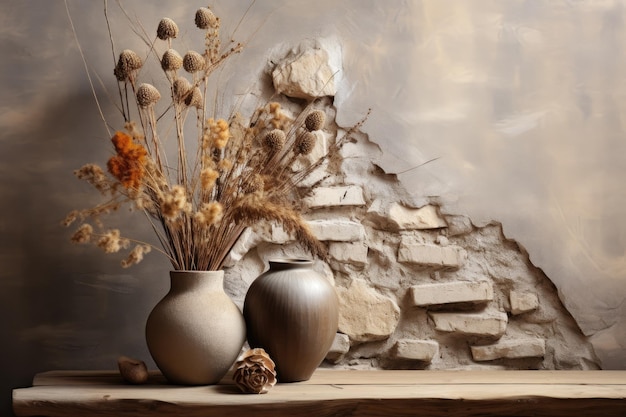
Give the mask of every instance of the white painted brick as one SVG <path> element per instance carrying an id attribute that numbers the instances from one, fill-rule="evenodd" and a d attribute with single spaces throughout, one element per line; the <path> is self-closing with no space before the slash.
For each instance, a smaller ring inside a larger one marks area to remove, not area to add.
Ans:
<path id="1" fill-rule="evenodd" d="M 334 242 L 329 245 L 329 255 L 334 259 L 340 262 L 344 262 L 362 266 L 367 263 L 368 247 L 365 243 L 361 241 L 355 242 Z"/>
<path id="2" fill-rule="evenodd" d="M 471 335 L 495 337 L 500 337 L 505 333 L 508 320 L 507 314 L 503 312 L 495 311 L 491 312 L 471 313 L 430 313 L 430 316 L 434 322 L 436 330 L 447 332 L 454 332 L 467 335 Z"/>
<path id="3" fill-rule="evenodd" d="M 492 285 L 489 281 L 471 282 L 466 282 L 461 281 L 457 282 L 428 284 L 414 286 L 409 289 L 410 302 L 414 306 L 425 306 L 458 303 L 476 303 L 485 302 L 493 300 L 494 294 Z"/>
<path id="4" fill-rule="evenodd" d="M 341 333 L 336 333 L 332 344 L 327 354 L 325 359 L 333 363 L 338 361 L 349 351 L 350 347 L 350 343 L 349 336 L 345 334 Z"/>
<path id="5" fill-rule="evenodd" d="M 410 208 L 394 202 L 389 208 L 389 220 L 396 224 L 400 230 L 422 230 L 443 228 L 447 226 L 445 220 L 439 216 L 438 210 L 435 206 L 429 205 L 419 208 Z"/>
<path id="6" fill-rule="evenodd" d="M 509 295 L 510 302 L 511 306 L 511 313 L 515 315 L 521 314 L 535 310 L 539 307 L 539 300 L 536 294 L 531 292 L 511 291 Z"/>
<path id="7" fill-rule="evenodd" d="M 398 261 L 408 263 L 418 264 L 426 266 L 436 266 L 457 268 L 461 266 L 466 257 L 466 253 L 464 249 L 460 247 L 451 245 L 449 246 L 439 246 L 435 245 L 414 243 L 403 240 L 400 245 L 398 251 Z"/>
<path id="8" fill-rule="evenodd" d="M 543 357 L 546 351 L 545 344 L 545 340 L 536 338 L 531 339 L 518 339 L 503 341 L 490 345 L 482 346 L 471 346 L 472 357 L 476 361 L 487 361 L 499 359 L 510 359 L 536 357 Z"/>
<path id="9" fill-rule="evenodd" d="M 363 194 L 363 190 L 360 186 L 354 185 L 348 186 L 322 187 L 315 188 L 309 196 L 304 200 L 306 205 L 310 208 L 315 208 L 341 206 L 361 206 L 366 204 Z"/>
<path id="10" fill-rule="evenodd" d="M 439 345 L 436 341 L 428 340 L 400 339 L 395 344 L 395 354 L 396 358 L 401 359 L 417 360 L 425 362 L 431 362 L 434 357 L 438 354 Z"/>
<path id="11" fill-rule="evenodd" d="M 345 220 L 310 220 L 308 223 L 314 235 L 321 241 L 328 241 L 351 242 L 362 240 L 365 238 L 365 229 L 362 224 L 353 221 Z"/>

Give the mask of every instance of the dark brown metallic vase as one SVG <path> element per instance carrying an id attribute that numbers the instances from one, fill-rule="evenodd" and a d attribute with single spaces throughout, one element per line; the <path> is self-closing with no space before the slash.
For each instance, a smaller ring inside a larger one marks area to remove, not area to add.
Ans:
<path id="1" fill-rule="evenodd" d="M 321 275 L 312 269 L 313 261 L 298 259 L 278 259 L 269 261 L 270 268 L 252 283 L 247 293 L 244 304 L 244 316 L 246 321 L 248 341 L 252 348 L 263 347 L 275 362 L 279 382 L 294 382 L 308 380 L 327 354 L 338 328 L 338 299 L 334 287 Z"/>

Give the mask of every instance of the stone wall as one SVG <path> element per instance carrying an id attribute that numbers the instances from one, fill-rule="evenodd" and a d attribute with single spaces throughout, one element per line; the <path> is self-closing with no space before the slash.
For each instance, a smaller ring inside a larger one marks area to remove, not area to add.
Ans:
<path id="1" fill-rule="evenodd" d="M 382 150 L 365 135 L 357 132 L 352 141 L 342 148 L 342 162 L 323 164 L 314 177 L 321 182 L 303 201 L 310 226 L 317 237 L 328 245 L 330 257 L 328 263 L 317 261 L 316 268 L 335 284 L 340 301 L 339 330 L 324 366 L 359 368 L 464 369 L 480 367 L 510 369 L 597 369 L 599 365 L 592 347 L 560 300 L 556 288 L 540 269 L 533 266 L 523 248 L 505 237 L 501 225 L 496 223 L 477 228 L 466 215 L 450 213 L 431 203 L 418 208 L 407 204 L 406 193 L 394 175 L 385 174 L 375 163 Z M 334 84 L 323 81 L 333 72 L 331 63 L 338 60 L 317 42 L 292 51 L 270 69 L 275 90 L 293 98 L 282 100 L 285 109 L 300 107 L 308 100 L 317 98 L 332 120 Z M 296 257 L 307 255 L 280 227 L 270 226 L 247 231 L 233 252 L 227 279 L 230 294 L 241 306 L 248 286 L 266 267 L 268 259 L 275 257 Z M 317 148 L 306 164 L 325 154 L 328 144 L 344 131 L 330 121 L 318 137 Z"/>

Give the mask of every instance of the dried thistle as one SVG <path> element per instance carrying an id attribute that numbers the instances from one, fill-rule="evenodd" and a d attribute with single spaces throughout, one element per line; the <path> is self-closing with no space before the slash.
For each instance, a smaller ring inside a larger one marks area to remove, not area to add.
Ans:
<path id="1" fill-rule="evenodd" d="M 173 49 L 168 49 L 163 55 L 161 61 L 161 66 L 164 71 L 175 71 L 182 68 L 183 63 L 183 59 L 177 51 Z"/>
<path id="2" fill-rule="evenodd" d="M 278 129 L 274 129 L 265 135 L 263 140 L 263 144 L 269 153 L 275 153 L 281 150 L 285 143 L 286 139 L 286 135 L 282 130 Z"/>
<path id="3" fill-rule="evenodd" d="M 196 51 L 188 51 L 183 58 L 183 66 L 186 71 L 193 74 L 204 69 L 206 64 L 204 57 Z"/>
<path id="4" fill-rule="evenodd" d="M 155 104 L 161 97 L 159 91 L 151 84 L 144 83 L 139 86 L 136 94 L 137 102 L 140 107 L 148 107 Z"/>
<path id="5" fill-rule="evenodd" d="M 143 64 L 141 59 L 133 50 L 126 49 L 121 52 L 118 60 L 117 64 L 114 69 L 114 74 L 118 81 L 127 81 L 132 77 L 133 73 L 141 68 Z"/>
<path id="6" fill-rule="evenodd" d="M 202 7 L 196 11 L 195 18 L 195 23 L 198 28 L 203 29 L 208 29 L 217 26 L 218 19 L 210 9 L 205 7 Z"/>
<path id="7" fill-rule="evenodd" d="M 168 40 L 172 38 L 177 38 L 179 31 L 179 29 L 176 23 L 170 18 L 164 17 L 159 23 L 157 29 L 157 37 L 162 40 Z"/>
<path id="8" fill-rule="evenodd" d="M 306 132 L 300 135 L 299 135 L 294 146 L 294 153 L 297 155 L 307 155 L 311 153 L 315 146 L 316 141 L 316 137 L 315 133 L 311 132 Z"/>
<path id="9" fill-rule="evenodd" d="M 317 109 L 308 114 L 305 120 L 305 127 L 309 132 L 319 130 L 323 128 L 325 121 L 325 113 L 321 110 Z"/>

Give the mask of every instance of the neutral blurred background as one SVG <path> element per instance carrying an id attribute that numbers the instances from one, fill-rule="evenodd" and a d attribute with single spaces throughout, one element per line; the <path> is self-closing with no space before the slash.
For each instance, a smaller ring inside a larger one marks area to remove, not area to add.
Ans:
<path id="1" fill-rule="evenodd" d="M 363 129 L 382 149 L 384 157 L 376 162 L 388 172 L 397 173 L 418 204 L 435 200 L 446 213 L 468 215 L 477 225 L 501 221 L 506 236 L 519 242 L 559 289 L 563 302 L 592 341 L 605 369 L 626 368 L 626 191 L 626 145 L 624 123 L 626 112 L 626 0 L 482 1 L 449 0 L 397 1 L 364 0 L 259 0 L 254 2 L 233 36 L 248 44 L 220 76 L 220 87 L 234 98 L 246 92 L 275 50 L 313 38 L 332 38 L 341 44 L 344 60 L 337 100 L 339 124 L 351 125 L 372 108 L 372 114 Z M 148 312 L 167 289 L 167 262 L 154 254 L 137 268 L 122 270 L 117 259 L 68 243 L 69 231 L 58 225 L 68 211 L 98 202 L 97 194 L 72 176 L 72 171 L 87 162 L 104 163 L 110 154 L 109 138 L 96 108 L 63 0 L 0 0 L 0 311 L 2 322 L 0 415 L 10 415 L 10 388 L 29 385 L 34 373 L 50 369 L 113 368 L 119 354 L 148 358 L 142 330 Z M 67 1 L 88 65 L 98 89 L 107 121 L 120 122 L 115 109 L 103 91 L 116 92 L 112 71 L 114 63 L 101 1 Z M 201 47 L 202 35 L 192 26 L 194 11 L 205 2 L 126 0 L 122 3 L 131 20 L 138 19 L 152 37 L 158 21 L 166 15 L 181 25 L 179 51 Z M 116 48 L 145 49 L 115 1 L 107 3 Z M 210 4 L 223 21 L 223 33 L 233 33 L 251 1 L 215 1 Z M 126 232 L 150 239 L 150 230 L 131 221 L 123 211 L 117 219 Z"/>

